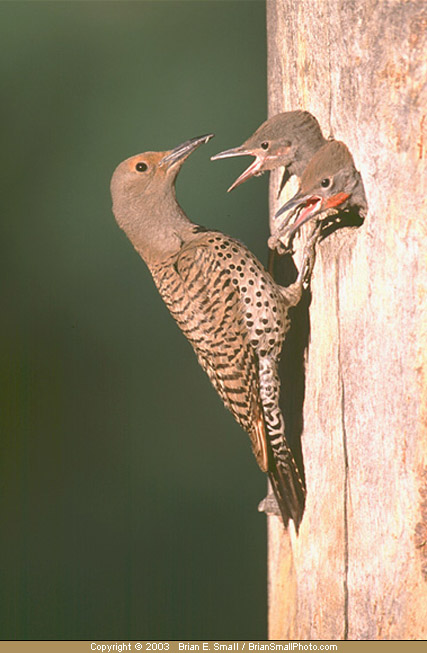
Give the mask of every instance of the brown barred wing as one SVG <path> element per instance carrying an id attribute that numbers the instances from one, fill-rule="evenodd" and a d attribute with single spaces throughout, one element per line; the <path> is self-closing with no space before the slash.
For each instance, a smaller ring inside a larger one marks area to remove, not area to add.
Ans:
<path id="1" fill-rule="evenodd" d="M 260 395 L 258 365 L 257 355 L 250 343 L 242 308 L 240 294 L 232 283 L 229 271 L 210 244 L 201 239 L 197 239 L 183 248 L 175 266 L 182 283 L 181 290 L 186 302 L 181 304 L 179 314 L 170 308 L 180 327 L 192 345 L 203 368 L 225 404 L 237 421 L 249 434 L 256 459 L 261 469 L 267 472 L 268 464 L 268 450 L 265 427 Z"/>

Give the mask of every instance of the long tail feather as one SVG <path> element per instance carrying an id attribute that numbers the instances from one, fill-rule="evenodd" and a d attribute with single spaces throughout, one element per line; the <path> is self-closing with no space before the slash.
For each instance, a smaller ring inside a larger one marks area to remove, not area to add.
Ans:
<path id="1" fill-rule="evenodd" d="M 306 492 L 295 462 L 292 456 L 285 468 L 280 464 L 273 463 L 268 473 L 269 478 L 283 519 L 285 528 L 291 518 L 294 522 L 297 533 L 298 532 L 304 511 Z"/>

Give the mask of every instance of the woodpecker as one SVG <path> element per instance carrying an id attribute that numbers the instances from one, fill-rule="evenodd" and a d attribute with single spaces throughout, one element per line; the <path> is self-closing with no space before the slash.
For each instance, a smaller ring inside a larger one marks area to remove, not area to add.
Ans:
<path id="1" fill-rule="evenodd" d="M 262 175 L 265 171 L 285 167 L 278 191 L 278 197 L 289 179 L 294 175 L 300 177 L 314 153 L 327 142 L 323 135 L 317 120 L 312 114 L 306 111 L 297 110 L 278 114 L 270 118 L 260 125 L 256 131 L 240 146 L 216 154 L 210 159 L 215 160 L 229 157 L 250 155 L 256 158 L 253 162 L 236 180 L 228 189 L 229 192 L 252 177 Z M 268 258 L 268 270 L 276 278 L 283 278 L 287 263 L 277 258 L 275 249 L 281 254 L 284 250 L 277 238 L 277 229 L 274 217 L 270 222 L 270 227 L 272 235 L 268 242 L 269 247 Z M 283 219 L 279 222 L 283 227 Z"/>
<path id="2" fill-rule="evenodd" d="M 299 191 L 279 209 L 275 216 L 276 220 L 284 213 L 292 210 L 290 218 L 286 219 L 284 228 L 278 236 L 281 242 L 291 239 L 304 223 L 331 209 L 339 210 L 352 208 L 357 209 L 360 215 L 364 217 L 367 211 L 367 204 L 361 174 L 356 170 L 352 156 L 344 143 L 340 141 L 331 140 L 315 153 L 303 173 Z M 288 227 L 289 219 L 297 215 L 295 222 Z"/>
<path id="3" fill-rule="evenodd" d="M 305 490 L 299 471 L 285 437 L 284 422 L 279 406 L 280 384 L 277 369 L 284 338 L 289 326 L 288 309 L 299 301 L 306 276 L 312 264 L 315 242 L 307 243 L 304 259 L 297 281 L 286 289 L 278 286 L 256 258 L 242 243 L 217 231 L 207 229 L 190 221 L 177 202 L 175 190 L 176 177 L 184 161 L 200 145 L 209 141 L 213 134 L 192 139 L 167 152 L 147 152 L 130 157 L 118 165 L 111 179 L 113 211 L 116 220 L 148 267 L 159 292 L 174 319 L 192 346 L 199 361 L 225 405 L 249 436 L 254 454 L 260 469 L 269 475 L 285 526 L 291 518 L 298 530 L 304 508 Z"/>
<path id="4" fill-rule="evenodd" d="M 210 158 L 214 160 L 238 156 L 251 156 L 255 157 L 253 162 L 236 180 L 228 189 L 229 192 L 252 177 L 257 176 L 268 170 L 273 170 L 283 166 L 285 170 L 280 187 L 279 194 L 287 181 L 293 174 L 300 177 L 313 154 L 326 143 L 317 120 L 313 115 L 306 111 L 297 110 L 283 113 L 273 116 L 263 123 L 258 128 L 242 145 L 219 153 Z"/>

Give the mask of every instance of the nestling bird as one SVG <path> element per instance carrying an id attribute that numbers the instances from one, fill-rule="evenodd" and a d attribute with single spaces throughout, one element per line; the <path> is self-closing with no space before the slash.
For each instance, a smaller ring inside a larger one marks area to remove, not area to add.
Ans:
<path id="1" fill-rule="evenodd" d="M 112 177 L 111 188 L 115 218 L 147 265 L 161 296 L 178 325 L 191 344 L 199 361 L 226 406 L 250 437 L 253 451 L 260 469 L 269 474 L 285 525 L 291 517 L 298 529 L 304 505 L 305 490 L 296 464 L 285 438 L 283 417 L 278 404 L 280 387 L 277 368 L 285 334 L 289 326 L 288 309 L 299 301 L 305 276 L 310 267 L 314 252 L 314 244 L 309 245 L 297 281 L 287 288 L 278 287 L 259 262 L 242 243 L 217 231 L 208 230 L 190 221 L 178 204 L 175 193 L 175 180 L 184 160 L 200 145 L 210 140 L 212 134 L 192 139 L 167 152 L 148 152 L 131 157 L 119 164 Z"/>
<path id="2" fill-rule="evenodd" d="M 300 177 L 309 161 L 315 152 L 326 143 L 317 120 L 313 115 L 306 111 L 297 110 L 278 114 L 268 119 L 240 146 L 219 153 L 210 158 L 213 160 L 248 155 L 255 157 L 253 162 L 236 180 L 227 190 L 230 191 L 252 177 L 257 176 L 268 170 L 273 170 L 283 166 L 285 169 L 281 184 L 279 193 L 289 178 L 293 175 Z"/>
<path id="3" fill-rule="evenodd" d="M 327 142 L 323 136 L 317 119 L 310 112 L 299 110 L 277 114 L 260 125 L 256 131 L 240 146 L 219 153 L 210 158 L 214 160 L 238 156 L 250 155 L 256 157 L 253 162 L 236 180 L 227 190 L 230 191 L 252 177 L 261 175 L 266 171 L 284 167 L 284 171 L 278 191 L 278 197 L 289 179 L 294 175 L 300 177 L 314 153 Z M 269 240 L 268 267 L 269 272 L 275 277 L 283 276 L 284 269 L 276 255 L 274 249 L 283 250 L 276 236 L 277 229 L 274 218 L 269 222 L 272 236 Z"/>
<path id="4" fill-rule="evenodd" d="M 356 170 L 352 156 L 344 143 L 336 140 L 330 140 L 312 157 L 301 178 L 300 190 L 287 202 L 282 206 L 276 214 L 276 218 L 288 211 L 294 210 L 292 215 L 298 214 L 295 223 L 287 227 L 288 219 L 284 229 L 279 235 L 281 241 L 291 238 L 302 225 L 309 220 L 330 209 L 337 209 L 356 208 L 361 215 L 366 215 L 367 205 L 361 174 Z"/>

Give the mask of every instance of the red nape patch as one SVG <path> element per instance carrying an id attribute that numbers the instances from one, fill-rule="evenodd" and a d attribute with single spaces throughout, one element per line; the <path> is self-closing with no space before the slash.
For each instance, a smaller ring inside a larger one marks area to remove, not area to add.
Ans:
<path id="1" fill-rule="evenodd" d="M 338 206 L 346 201 L 350 196 L 351 195 L 343 192 L 341 192 L 329 198 L 326 203 L 325 208 L 332 208 Z"/>

